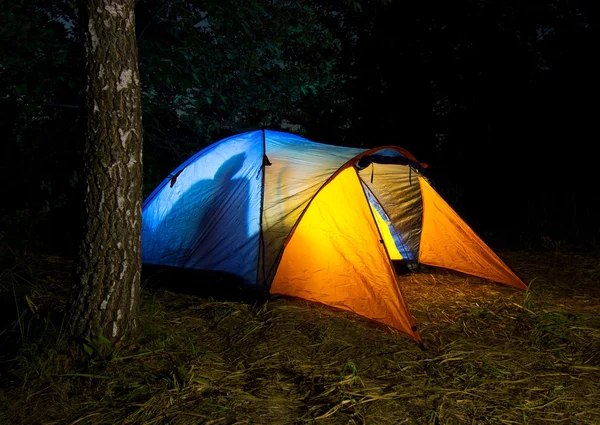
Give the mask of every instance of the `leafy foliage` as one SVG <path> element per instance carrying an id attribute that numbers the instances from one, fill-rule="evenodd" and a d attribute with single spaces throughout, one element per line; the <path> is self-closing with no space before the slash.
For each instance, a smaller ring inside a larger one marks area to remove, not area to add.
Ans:
<path id="1" fill-rule="evenodd" d="M 245 2 L 237 0 L 204 3 L 200 6 L 193 2 L 148 0 L 139 3 L 137 19 L 140 55 L 144 92 L 144 114 L 149 185 L 154 186 L 157 177 L 164 177 L 164 167 L 156 177 L 152 169 L 162 157 L 171 167 L 199 149 L 199 140 L 207 143 L 230 134 L 257 127 L 282 128 L 288 123 L 300 123 L 301 111 L 317 99 L 330 98 L 341 89 L 343 77 L 335 67 L 341 52 L 340 42 L 325 24 L 336 14 L 318 2 Z"/>
<path id="2" fill-rule="evenodd" d="M 319 141 L 350 146 L 401 145 L 432 166 L 431 175 L 446 199 L 488 240 L 522 246 L 556 246 L 563 239 L 586 247 L 596 247 L 600 231 L 595 221 L 599 194 L 584 183 L 594 181 L 594 156 L 584 154 L 595 134 L 594 121 L 598 108 L 593 99 L 600 92 L 593 54 L 598 43 L 597 4 L 591 0 L 545 1 L 515 5 L 505 0 L 406 3 L 379 0 L 319 2 L 315 0 L 262 2 L 234 0 L 198 2 L 191 0 L 139 0 L 135 8 L 143 95 L 145 142 L 145 193 L 184 159 L 210 142 L 247 129 L 265 127 L 294 131 Z M 13 202 L 0 213 L 12 239 L 33 239 L 44 228 L 46 240 L 70 239 L 57 237 L 77 222 L 77 192 L 82 140 L 79 119 L 82 96 L 83 53 L 74 1 L 35 0 L 11 3 L 0 10 L 0 93 L 2 149 L 2 197 Z M 571 173 L 576 173 L 583 184 L 572 184 Z M 59 225 L 45 227 L 46 219 Z"/>
<path id="3" fill-rule="evenodd" d="M 29 2 L 9 2 L 0 9 L 0 39 L 4 40 L 0 47 L 0 108 L 3 112 L 0 121 L 0 132 L 3 140 L 0 157 L 1 178 L 4 183 L 0 190 L 0 195 L 5 201 L 0 214 L 9 238 L 21 242 L 38 238 L 58 239 L 58 235 L 44 223 L 45 219 L 59 220 L 66 212 L 61 208 L 69 203 L 69 197 L 77 181 L 79 138 L 80 131 L 78 106 L 81 102 L 81 74 L 82 60 L 78 36 L 75 27 L 74 12 L 69 3 L 43 0 Z M 65 232 L 69 232 L 70 228 L 62 228 L 63 241 Z"/>
<path id="4" fill-rule="evenodd" d="M 192 1 L 162 1 L 144 0 L 135 5 L 144 111 L 146 193 L 175 165 L 213 140 L 244 129 L 265 126 L 282 129 L 289 122 L 297 122 L 300 109 L 308 116 L 306 109 L 315 98 L 332 98 L 340 89 L 343 78 L 335 68 L 336 59 L 341 53 L 339 42 L 325 24 L 335 15 L 332 10 L 313 2 L 208 2 L 201 6 Z M 76 3 L 35 0 L 2 10 L 2 37 L 11 41 L 1 53 L 1 106 L 11 114 L 4 116 L 0 129 L 10 140 L 3 145 L 4 180 L 19 183 L 3 187 L 3 197 L 15 200 L 1 220 L 14 225 L 9 240 L 34 239 L 50 220 L 61 225 L 51 227 L 62 234 L 78 221 L 77 193 L 82 149 L 82 132 L 80 121 L 83 80 L 83 53 Z M 29 237 L 23 238 L 22 228 L 30 228 L 33 221 L 40 222 Z M 53 232 L 44 239 L 59 239 Z"/>

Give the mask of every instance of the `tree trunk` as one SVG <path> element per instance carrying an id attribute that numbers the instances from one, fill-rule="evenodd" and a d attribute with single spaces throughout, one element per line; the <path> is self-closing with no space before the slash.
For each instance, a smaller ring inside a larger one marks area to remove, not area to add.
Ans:
<path id="1" fill-rule="evenodd" d="M 72 301 L 70 329 L 73 336 L 103 336 L 114 342 L 125 338 L 135 329 L 140 290 L 141 253 L 142 151 L 141 103 L 134 16 L 134 0 L 83 0 L 87 80 L 85 110 L 86 117 L 84 226 L 75 278 L 75 284 Z"/>

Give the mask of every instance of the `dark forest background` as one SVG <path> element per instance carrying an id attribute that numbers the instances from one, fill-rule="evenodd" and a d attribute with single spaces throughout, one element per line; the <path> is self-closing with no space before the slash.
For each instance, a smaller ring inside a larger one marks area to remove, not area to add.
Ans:
<path id="1" fill-rule="evenodd" d="M 294 132 L 315 141 L 350 146 L 398 145 L 409 150 L 422 162 L 430 163 L 429 176 L 442 195 L 490 245 L 505 248 L 597 249 L 600 236 L 597 164 L 599 82 L 599 2 L 592 0 L 550 0 L 540 1 L 470 0 L 405 2 L 395 1 L 365 1 L 139 0 L 135 6 L 143 102 L 145 195 L 185 158 L 212 142 L 235 133 L 262 127 Z M 57 0 L 4 1 L 0 10 L 0 85 L 1 185 L 0 236 L 8 246 L 72 254 L 77 242 L 80 218 L 80 180 L 84 140 L 82 122 L 84 55 L 76 2 Z"/>

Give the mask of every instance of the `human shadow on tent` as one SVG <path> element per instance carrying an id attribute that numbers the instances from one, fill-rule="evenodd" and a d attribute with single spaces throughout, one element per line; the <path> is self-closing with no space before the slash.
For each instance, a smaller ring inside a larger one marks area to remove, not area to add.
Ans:
<path id="1" fill-rule="evenodd" d="M 213 179 L 204 179 L 196 182 L 182 194 L 158 227 L 153 237 L 160 238 L 160 253 L 163 263 L 174 267 L 169 272 L 166 267 L 161 266 L 173 280 L 168 286 L 176 286 L 182 291 L 208 295 L 218 292 L 226 294 L 229 287 L 234 293 L 239 292 L 247 277 L 253 273 L 257 264 L 250 259 L 256 255 L 257 235 L 249 235 L 249 206 L 250 184 L 247 178 L 234 176 L 244 171 L 245 153 L 240 153 L 229 158 L 218 168 Z M 146 266 L 147 271 L 156 271 L 156 267 Z M 167 187 L 163 190 L 171 190 Z"/>

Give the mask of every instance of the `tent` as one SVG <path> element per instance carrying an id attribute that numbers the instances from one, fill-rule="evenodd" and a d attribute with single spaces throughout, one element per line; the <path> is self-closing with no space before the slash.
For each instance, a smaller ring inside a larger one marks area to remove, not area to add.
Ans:
<path id="1" fill-rule="evenodd" d="M 437 193 L 422 175 L 425 164 L 421 164 L 407 151 L 397 147 L 387 146 L 371 149 L 342 147 L 316 143 L 295 135 L 276 131 L 258 130 L 232 136 L 211 145 L 189 158 L 160 183 L 143 204 L 142 253 L 143 263 L 233 273 L 257 289 L 302 298 L 353 312 L 397 329 L 419 340 L 419 334 L 401 291 L 400 282 L 392 262 L 401 259 L 410 265 L 419 263 L 451 269 L 521 288 L 527 288 L 522 280 L 478 237 Z"/>

